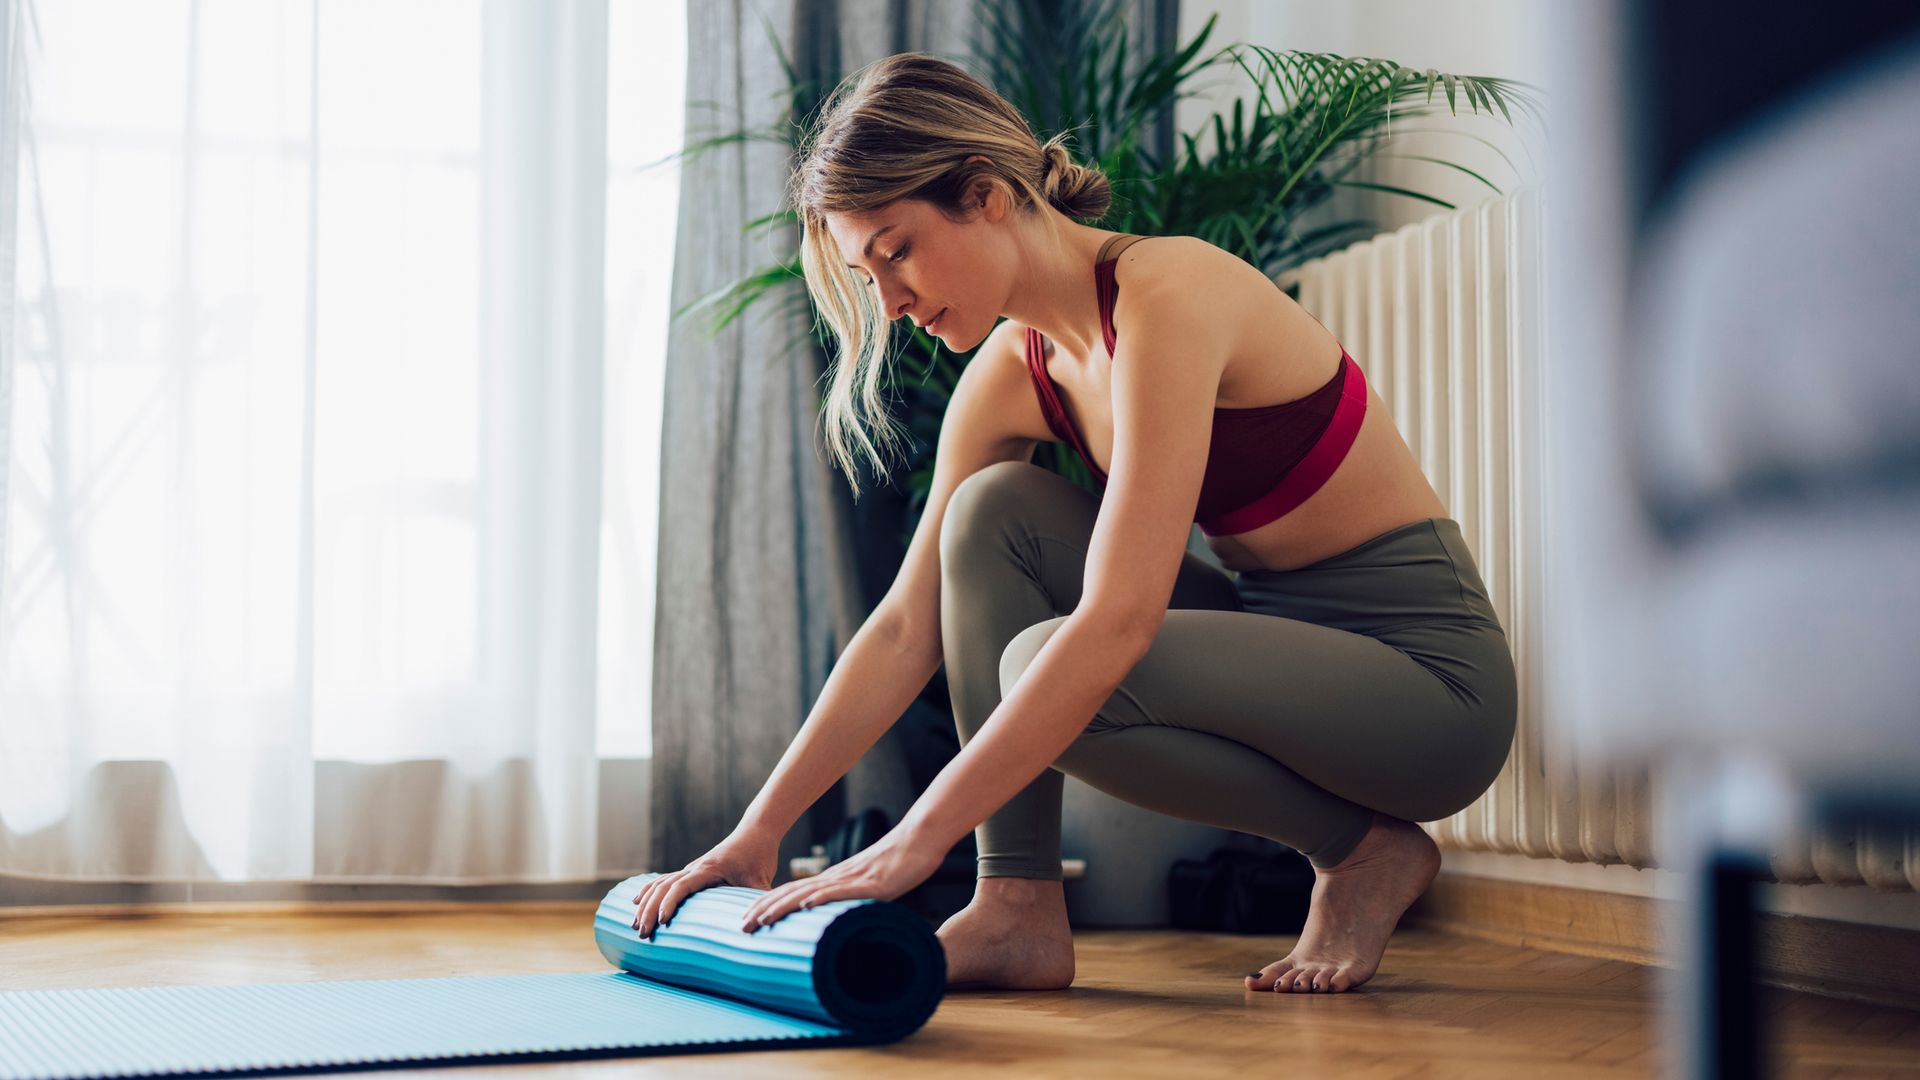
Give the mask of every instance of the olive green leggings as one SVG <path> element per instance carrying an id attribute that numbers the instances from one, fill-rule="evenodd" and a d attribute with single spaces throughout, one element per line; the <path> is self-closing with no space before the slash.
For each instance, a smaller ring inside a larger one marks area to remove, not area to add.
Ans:
<path id="1" fill-rule="evenodd" d="M 1492 783 L 1509 753 L 1516 719 L 1517 685 L 1507 639 L 1455 520 L 1442 517 L 1411 522 L 1305 568 L 1228 574 L 1191 551 L 1184 556 L 1165 619 L 1149 649 L 1078 737 L 1047 770 L 977 827 L 978 875 L 1061 879 L 1060 821 L 1063 773 L 1126 801 L 1169 815 L 1270 838 L 1295 848 L 1320 868 L 1340 863 L 1370 829 L 1374 812 L 1412 821 L 1440 820 L 1468 806 Z M 960 742 L 978 732 L 1079 599 L 1099 498 L 1047 470 L 1025 462 L 1001 462 L 966 478 L 950 499 L 941 534 L 943 651 Z"/>

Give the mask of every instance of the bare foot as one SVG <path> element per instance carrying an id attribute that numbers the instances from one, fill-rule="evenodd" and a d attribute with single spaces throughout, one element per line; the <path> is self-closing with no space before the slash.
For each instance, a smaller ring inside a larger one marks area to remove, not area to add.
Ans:
<path id="1" fill-rule="evenodd" d="M 977 880 L 974 901 L 948 918 L 936 933 L 947 955 L 947 988 L 979 988 L 1049 990 L 1069 987 L 1074 977 L 1075 959 L 1061 881 L 992 877 Z"/>
<path id="2" fill-rule="evenodd" d="M 1375 973 L 1391 933 L 1403 912 L 1429 887 L 1441 864 L 1439 849 L 1417 824 L 1375 813 L 1373 827 L 1349 856 L 1335 867 L 1316 870 L 1309 915 L 1294 949 L 1285 957 L 1263 968 L 1258 976 L 1246 976 L 1247 989 L 1286 992 L 1342 992 L 1362 984 Z"/>

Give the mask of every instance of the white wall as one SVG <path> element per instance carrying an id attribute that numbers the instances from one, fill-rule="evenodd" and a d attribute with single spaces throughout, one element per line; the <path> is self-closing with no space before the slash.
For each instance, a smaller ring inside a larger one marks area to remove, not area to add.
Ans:
<path id="1" fill-rule="evenodd" d="M 1219 16 L 1205 52 L 1234 43 L 1388 59 L 1412 67 L 1462 75 L 1495 76 L 1535 84 L 1546 94 L 1552 89 L 1544 49 L 1546 22 L 1543 0 L 1449 0 L 1444 4 L 1423 0 L 1185 0 L 1180 12 L 1180 41 L 1188 41 L 1212 14 Z M 1500 116 L 1474 116 L 1463 97 L 1459 118 L 1447 114 L 1443 91 L 1435 94 L 1436 115 L 1410 120 L 1404 133 L 1396 120 L 1393 137 L 1382 153 L 1434 156 L 1474 170 L 1505 191 L 1518 184 L 1539 181 L 1544 164 L 1544 136 L 1537 123 L 1521 120 L 1518 130 Z M 1426 162 L 1380 159 L 1357 171 L 1354 178 L 1412 188 L 1465 207 L 1495 196 L 1487 186 L 1455 170 Z M 1235 96 L 1252 105 L 1252 83 L 1246 74 L 1230 65 L 1198 76 L 1187 88 L 1202 93 L 1176 106 L 1176 123 L 1181 131 L 1199 135 L 1212 112 L 1230 110 Z M 1316 221 L 1356 215 L 1375 219 L 1383 232 L 1445 210 L 1430 203 L 1396 195 L 1348 190 L 1313 215 Z M 1454 132 L 1478 136 L 1496 144 L 1497 150 Z M 1448 133 L 1415 133 L 1415 128 L 1444 128 Z"/>

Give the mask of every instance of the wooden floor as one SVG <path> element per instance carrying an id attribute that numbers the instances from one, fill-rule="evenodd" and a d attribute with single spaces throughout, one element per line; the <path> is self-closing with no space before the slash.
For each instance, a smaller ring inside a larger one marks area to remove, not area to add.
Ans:
<path id="1" fill-rule="evenodd" d="M 1656 1017 L 1659 970 L 1620 962 L 1510 947 L 1413 928 L 1396 935 L 1379 975 L 1359 990 L 1339 995 L 1284 995 L 1243 990 L 1241 975 L 1285 954 L 1291 937 L 1111 930 L 1077 932 L 1078 976 L 1071 990 L 949 993 L 925 1028 L 902 1042 L 879 1048 L 702 1054 L 409 1071 L 464 1077 L 483 1073 L 696 1076 L 945 1076 L 997 1071 L 1017 1077 L 1231 1077 L 1293 1075 L 1353 1077 L 1632 1077 L 1661 1075 Z M 547 904 L 372 914 L 162 914 L 35 917 L 0 916 L 0 990 L 258 981 L 269 982 L 608 971 L 590 936 L 592 906 Z M 1920 1076 L 1920 1014 L 1767 988 L 1762 1001 L 1773 1022 L 1770 1051 L 1780 1078 Z"/>

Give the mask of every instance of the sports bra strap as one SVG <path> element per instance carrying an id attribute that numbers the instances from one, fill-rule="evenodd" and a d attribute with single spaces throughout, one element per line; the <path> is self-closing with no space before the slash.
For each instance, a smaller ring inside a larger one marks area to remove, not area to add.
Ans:
<path id="1" fill-rule="evenodd" d="M 1119 234 L 1104 243 L 1096 262 L 1095 281 L 1104 342 L 1110 358 L 1116 347 L 1116 333 L 1112 321 L 1112 312 L 1117 292 L 1115 273 L 1117 255 L 1133 243 L 1146 238 L 1136 234 Z M 1110 256 L 1108 250 L 1119 244 L 1119 249 Z"/>
<path id="2" fill-rule="evenodd" d="M 1105 262 L 1116 257 L 1134 243 L 1147 237 L 1135 234 L 1120 234 L 1111 238 L 1104 244 L 1096 260 L 1097 263 Z M 1114 249 L 1116 242 L 1120 247 Z"/>

